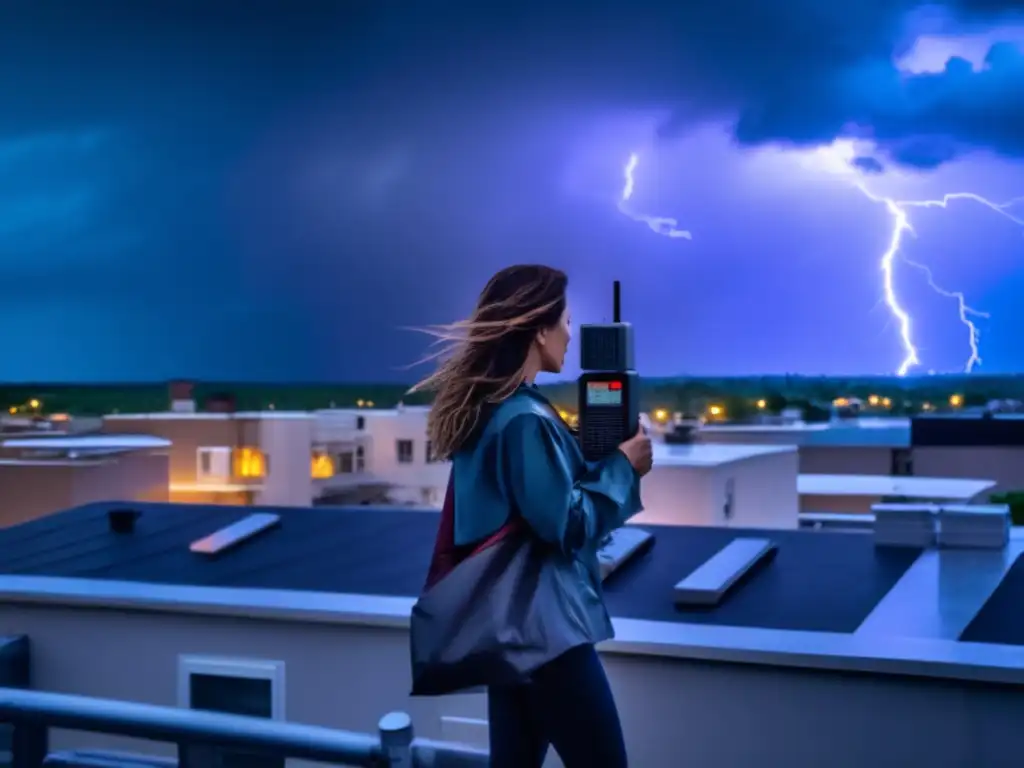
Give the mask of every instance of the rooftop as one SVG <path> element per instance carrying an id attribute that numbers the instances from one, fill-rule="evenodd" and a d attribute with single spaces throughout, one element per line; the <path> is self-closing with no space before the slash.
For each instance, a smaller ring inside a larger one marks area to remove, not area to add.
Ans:
<path id="1" fill-rule="evenodd" d="M 758 439 L 769 437 L 796 445 L 807 446 L 860 447 L 908 447 L 911 443 L 911 424 L 908 418 L 876 418 L 863 418 L 824 423 L 813 423 L 799 422 L 780 424 L 705 424 L 699 432 L 712 434 L 749 435 Z"/>
<path id="2" fill-rule="evenodd" d="M 6 439 L 2 443 L 3 447 L 31 450 L 43 450 L 67 452 L 75 451 L 88 452 L 98 451 L 103 452 L 166 448 L 172 444 L 169 440 L 149 435 L 83 435 L 79 436 L 26 437 Z"/>
<path id="3" fill-rule="evenodd" d="M 935 478 L 912 476 L 800 474 L 797 481 L 798 493 L 802 495 L 883 497 L 888 496 L 901 496 L 924 500 L 953 501 L 968 501 L 996 486 L 996 481 L 981 479 Z"/>
<path id="4" fill-rule="evenodd" d="M 1024 620 L 1017 616 L 1024 594 L 1023 537 L 1014 536 L 1006 550 L 925 550 L 874 546 L 872 536 L 822 532 L 643 526 L 654 535 L 655 545 L 611 575 L 605 590 L 618 637 L 605 646 L 608 651 L 828 669 L 1024 682 L 1024 644 Z M 112 531 L 109 514 L 125 504 L 90 504 L 0 531 L 0 599 L 8 603 L 51 603 L 327 622 L 405 626 L 414 597 L 421 589 L 437 525 L 437 513 L 420 510 L 367 508 L 266 508 L 132 503 L 140 514 L 133 532 Z M 745 580 L 717 607 L 679 609 L 674 606 L 673 587 L 730 542 L 741 537 L 769 538 L 777 547 L 775 558 Z M 217 555 L 193 553 L 188 545 L 256 513 L 278 515 L 280 523 Z"/>
<path id="5" fill-rule="evenodd" d="M 669 444 L 653 442 L 655 464 L 659 467 L 703 467 L 718 466 L 755 457 L 795 452 L 795 447 L 786 445 L 744 445 L 703 443 L 689 444 Z"/>
<path id="6" fill-rule="evenodd" d="M 266 410 L 262 411 L 208 412 L 161 411 L 148 413 L 123 413 L 107 414 L 103 416 L 104 420 L 131 420 L 178 421 L 248 419 L 259 420 L 286 419 L 311 419 L 316 417 L 311 413 L 304 411 L 287 411 Z"/>

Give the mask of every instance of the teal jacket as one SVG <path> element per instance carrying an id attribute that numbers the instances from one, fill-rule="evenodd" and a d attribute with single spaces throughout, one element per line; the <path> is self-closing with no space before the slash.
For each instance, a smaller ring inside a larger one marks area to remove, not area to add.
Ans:
<path id="1" fill-rule="evenodd" d="M 548 401 L 532 386 L 523 386 L 495 409 L 474 440 L 452 458 L 455 483 L 454 528 L 456 546 L 480 541 L 497 531 L 516 510 L 539 538 L 553 545 L 574 560 L 585 602 L 590 605 L 595 634 L 603 639 L 613 635 L 603 598 L 597 552 L 603 538 L 642 510 L 639 492 L 639 477 L 623 453 L 617 451 L 598 463 L 586 462 L 575 436 L 557 415 Z"/>

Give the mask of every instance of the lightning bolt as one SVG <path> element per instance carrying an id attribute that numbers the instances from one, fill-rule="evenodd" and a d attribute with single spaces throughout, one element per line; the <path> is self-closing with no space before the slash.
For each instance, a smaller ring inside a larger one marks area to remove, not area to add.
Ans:
<path id="1" fill-rule="evenodd" d="M 670 217 L 657 217 L 636 213 L 629 210 L 628 204 L 633 195 L 635 187 L 635 171 L 639 163 L 639 156 L 634 152 L 628 159 L 623 172 L 624 182 L 617 208 L 621 213 L 634 221 L 644 224 L 657 234 L 672 238 L 692 239 L 691 232 L 679 229 L 678 221 Z"/>
<path id="2" fill-rule="evenodd" d="M 980 356 L 979 347 L 980 332 L 970 317 L 990 318 L 990 314 L 973 309 L 967 304 L 963 292 L 948 291 L 937 284 L 934 279 L 931 269 L 927 266 L 903 257 L 903 262 L 923 272 L 930 288 L 936 293 L 943 297 L 955 299 L 958 303 L 958 310 L 960 322 L 969 330 L 969 345 L 971 354 L 965 365 L 965 372 L 970 373 L 976 365 L 981 364 L 982 360 Z"/>
<path id="3" fill-rule="evenodd" d="M 897 323 L 904 356 L 896 372 L 898 376 L 905 376 L 911 368 L 920 364 L 919 352 L 913 338 L 913 323 L 910 315 L 901 303 L 895 286 L 894 265 L 898 256 L 905 263 L 924 272 L 930 286 L 938 295 L 958 300 L 960 322 L 968 329 L 971 353 L 965 365 L 965 372 L 969 372 L 981 362 L 978 345 L 979 332 L 971 317 L 989 317 L 986 313 L 980 312 L 968 306 L 963 293 L 947 291 L 935 283 L 930 269 L 901 255 L 904 234 L 916 235 L 907 211 L 911 208 L 938 208 L 947 209 L 951 202 L 959 200 L 970 201 L 986 207 L 1017 225 L 1024 227 L 1024 219 L 1011 213 L 1011 208 L 1024 199 L 1020 197 L 1000 205 L 974 193 L 952 193 L 935 200 L 913 200 L 901 201 L 893 198 L 876 195 L 860 182 L 855 182 L 854 186 L 871 201 L 885 206 L 892 218 L 893 225 L 887 250 L 881 255 L 880 266 L 883 276 L 883 294 L 887 306 Z"/>

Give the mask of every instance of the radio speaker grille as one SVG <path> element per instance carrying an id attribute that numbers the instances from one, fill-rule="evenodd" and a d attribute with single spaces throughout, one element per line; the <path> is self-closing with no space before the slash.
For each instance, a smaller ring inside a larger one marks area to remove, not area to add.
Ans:
<path id="1" fill-rule="evenodd" d="M 618 371 L 633 370 L 634 364 L 632 327 L 625 323 L 603 325 L 585 325 L 581 327 L 581 369 L 591 371 Z"/>

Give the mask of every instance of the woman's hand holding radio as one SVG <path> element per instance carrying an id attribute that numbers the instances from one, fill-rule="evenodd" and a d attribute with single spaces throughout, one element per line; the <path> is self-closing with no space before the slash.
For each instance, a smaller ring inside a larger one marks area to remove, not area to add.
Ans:
<path id="1" fill-rule="evenodd" d="M 624 454 L 639 476 L 643 477 L 651 470 L 653 462 L 653 453 L 651 440 L 642 425 L 635 435 L 618 446 L 618 450 Z"/>

